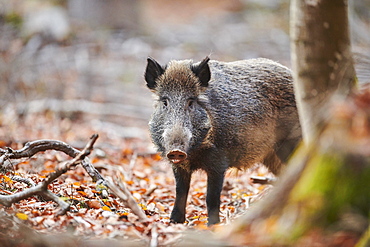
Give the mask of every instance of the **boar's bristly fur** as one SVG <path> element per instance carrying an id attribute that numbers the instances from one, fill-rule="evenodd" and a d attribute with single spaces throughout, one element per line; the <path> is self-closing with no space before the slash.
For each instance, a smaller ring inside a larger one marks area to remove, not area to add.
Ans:
<path id="1" fill-rule="evenodd" d="M 176 181 L 176 200 L 171 216 L 171 221 L 181 223 L 185 221 L 185 210 L 192 171 L 203 169 L 207 174 L 207 195 L 206 199 L 208 214 L 208 224 L 219 223 L 220 194 L 222 189 L 225 171 L 230 167 L 247 167 L 259 162 L 265 164 L 273 173 L 277 174 L 301 138 L 301 131 L 294 97 L 291 73 L 289 69 L 277 63 L 267 59 L 254 59 L 232 62 L 223 62 L 211 60 L 207 56 L 202 62 L 194 63 L 190 60 L 172 61 L 164 67 L 160 65 L 153 59 L 149 57 L 145 75 L 147 85 L 157 97 L 154 109 L 149 125 L 152 139 L 162 156 L 171 162 Z"/>

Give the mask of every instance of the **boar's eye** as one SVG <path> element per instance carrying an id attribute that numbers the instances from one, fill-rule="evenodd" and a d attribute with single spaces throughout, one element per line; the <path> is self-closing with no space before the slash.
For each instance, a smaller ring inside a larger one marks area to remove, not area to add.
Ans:
<path id="1" fill-rule="evenodd" d="M 189 109 L 193 109 L 194 107 L 194 106 L 196 99 L 194 98 L 189 98 L 187 102 L 187 108 Z"/>
<path id="2" fill-rule="evenodd" d="M 166 107 L 168 106 L 168 98 L 166 97 L 162 97 L 160 100 L 165 108 Z"/>

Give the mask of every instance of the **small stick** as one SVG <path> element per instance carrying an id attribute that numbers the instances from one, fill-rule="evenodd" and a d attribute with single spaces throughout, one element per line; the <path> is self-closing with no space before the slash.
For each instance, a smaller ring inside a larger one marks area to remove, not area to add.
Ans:
<path id="1" fill-rule="evenodd" d="M 158 233 L 157 226 L 154 222 L 151 230 L 151 234 L 150 245 L 148 246 L 153 247 L 157 247 L 158 245 L 158 238 L 159 234 Z"/>
<path id="2" fill-rule="evenodd" d="M 112 178 L 108 177 L 106 181 L 108 187 L 112 192 L 114 194 L 122 200 L 125 205 L 131 209 L 134 214 L 138 216 L 140 221 L 147 221 L 148 219 L 145 214 L 143 210 L 139 207 L 135 200 L 129 191 L 126 187 L 122 182 L 118 182 L 118 186 L 114 184 Z"/>
<path id="3" fill-rule="evenodd" d="M 252 182 L 252 183 L 267 184 L 271 184 L 275 182 L 276 180 L 275 178 L 271 178 L 259 176 L 251 176 L 250 178 Z"/>

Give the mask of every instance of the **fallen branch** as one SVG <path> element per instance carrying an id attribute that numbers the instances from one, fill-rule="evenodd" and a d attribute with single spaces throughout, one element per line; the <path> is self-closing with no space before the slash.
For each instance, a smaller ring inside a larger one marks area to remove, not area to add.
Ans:
<path id="1" fill-rule="evenodd" d="M 55 150 L 63 152 L 73 158 L 47 177 L 43 182 L 37 185 L 31 184 L 34 182 L 15 176 L 12 177 L 14 180 L 28 184 L 31 187 L 19 193 L 7 195 L 0 195 L 0 204 L 7 206 L 34 195 L 38 195 L 47 200 L 51 200 L 57 203 L 61 209 L 58 215 L 61 215 L 68 211 L 70 205 L 58 197 L 47 189 L 49 184 L 75 166 L 81 164 L 93 180 L 93 181 L 98 183 L 97 190 L 101 191 L 103 198 L 108 196 L 107 188 L 110 188 L 111 192 L 121 199 L 125 205 L 131 209 L 133 213 L 139 217 L 139 220 L 144 221 L 148 219 L 142 209 L 137 204 L 135 200 L 124 184 L 118 182 L 118 187 L 113 183 L 111 178 L 108 180 L 104 179 L 91 163 L 87 157 L 93 149 L 93 146 L 99 135 L 93 135 L 82 151 L 76 149 L 66 143 L 55 140 L 39 140 L 26 143 L 22 149 L 18 150 L 14 150 L 10 148 L 4 149 L 0 149 L 0 169 L 7 169 L 4 164 L 11 159 L 29 158 L 36 154 L 36 153 L 48 150 Z"/>
<path id="2" fill-rule="evenodd" d="M 69 208 L 69 204 L 65 202 L 48 190 L 48 185 L 52 183 L 53 181 L 76 165 L 86 163 L 84 167 L 88 167 L 95 177 L 103 182 L 104 180 L 100 174 L 95 170 L 87 159 L 87 156 L 91 153 L 94 144 L 98 137 L 98 135 L 96 134 L 91 137 L 89 141 L 81 152 L 67 144 L 59 141 L 45 140 L 36 141 L 27 143 L 24 148 L 17 150 L 13 150 L 9 148 L 7 150 L 1 149 L 0 152 L 2 154 L 0 157 L 0 164 L 1 166 L 6 159 L 17 159 L 25 157 L 31 157 L 38 152 L 39 152 L 51 149 L 61 151 L 73 157 L 73 159 L 65 163 L 63 166 L 52 173 L 41 183 L 35 186 L 18 193 L 10 195 L 0 195 L 0 204 L 8 207 L 21 200 L 34 195 L 38 195 L 45 199 L 54 201 L 59 205 L 61 209 L 58 213 L 58 215 L 64 214 Z"/>
<path id="3" fill-rule="evenodd" d="M 61 141 L 53 140 L 36 140 L 38 141 L 27 142 L 23 148 L 19 150 L 14 150 L 9 147 L 5 149 L 0 149 L 0 168 L 2 168 L 6 160 L 15 159 L 25 158 L 29 158 L 36 154 L 36 153 L 41 152 L 48 150 L 53 150 L 60 151 L 64 153 L 73 158 L 77 157 L 81 152 L 68 144 Z M 103 177 L 100 174 L 92 165 L 88 158 L 84 157 L 82 160 L 82 165 L 86 171 L 93 180 L 93 181 L 98 183 L 104 181 Z M 95 140 L 99 137 L 95 134 L 91 139 L 95 138 Z"/>
<path id="4" fill-rule="evenodd" d="M 33 187 L 37 185 L 30 179 L 25 178 L 15 175 L 10 178 L 14 181 L 15 181 L 27 184 L 28 186 Z"/>
<path id="5" fill-rule="evenodd" d="M 114 183 L 110 177 L 106 180 L 108 188 L 112 191 L 113 195 L 114 194 L 119 198 L 120 198 L 123 203 L 132 210 L 133 213 L 138 216 L 140 221 L 144 221 L 148 220 L 144 212 L 138 205 L 133 197 L 129 191 L 123 183 L 118 182 L 118 186 Z"/>

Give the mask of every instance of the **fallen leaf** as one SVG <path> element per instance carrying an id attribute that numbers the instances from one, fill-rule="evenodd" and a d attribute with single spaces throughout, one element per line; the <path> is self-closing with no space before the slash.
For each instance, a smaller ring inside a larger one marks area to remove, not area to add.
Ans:
<path id="1" fill-rule="evenodd" d="M 19 219 L 24 220 L 28 220 L 28 215 L 27 215 L 23 213 L 16 213 L 16 215 Z"/>
<path id="2" fill-rule="evenodd" d="M 100 209 L 101 207 L 101 203 L 97 200 L 89 200 L 87 201 L 86 202 L 87 206 L 90 208 L 96 209 Z"/>
<path id="3" fill-rule="evenodd" d="M 107 206 L 103 206 L 102 209 L 106 211 L 111 211 L 111 209 Z"/>
<path id="4" fill-rule="evenodd" d="M 87 193 L 83 191 L 76 191 L 82 196 L 87 197 Z"/>

